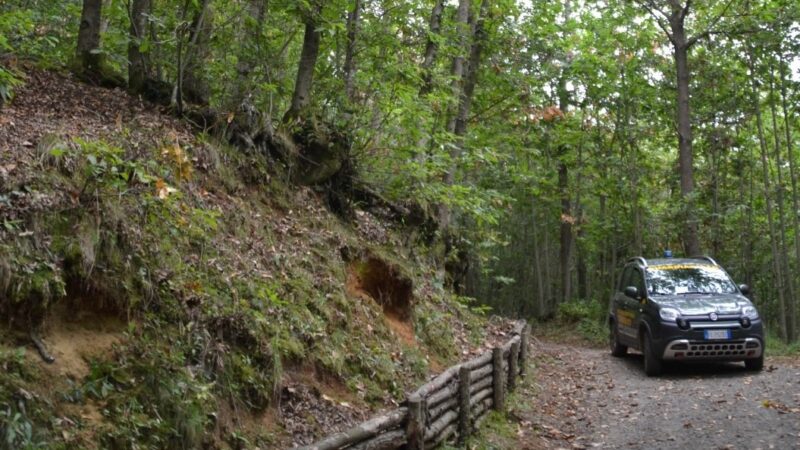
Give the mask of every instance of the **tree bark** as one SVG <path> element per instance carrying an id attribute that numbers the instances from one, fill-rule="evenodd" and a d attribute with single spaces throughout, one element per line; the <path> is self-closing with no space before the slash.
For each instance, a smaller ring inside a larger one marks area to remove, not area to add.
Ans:
<path id="1" fill-rule="evenodd" d="M 102 0 L 83 0 L 83 5 L 77 41 L 77 58 L 79 67 L 83 74 L 90 76 L 96 76 L 101 75 L 103 59 L 100 53 L 100 34 L 102 10 Z"/>
<path id="2" fill-rule="evenodd" d="M 445 0 L 436 0 L 430 16 L 428 35 L 423 62 L 421 67 L 422 71 L 422 85 L 420 89 L 420 95 L 421 97 L 431 92 L 433 85 L 433 76 L 432 72 L 438 50 L 438 45 L 436 36 L 441 32 L 441 22 Z"/>
<path id="3" fill-rule="evenodd" d="M 487 33 L 485 29 L 485 18 L 491 0 L 482 0 L 479 13 L 475 26 L 469 58 L 464 79 L 463 88 L 460 97 L 458 112 L 454 129 L 454 133 L 459 137 L 463 137 L 466 133 L 468 125 L 468 121 L 475 88 L 477 84 L 479 70 L 481 63 L 483 48 L 487 39 Z"/>
<path id="4" fill-rule="evenodd" d="M 138 93 L 142 91 L 145 82 L 149 75 L 149 61 L 148 52 L 141 52 L 141 45 L 145 38 L 147 31 L 148 19 L 147 19 L 151 6 L 151 0 L 133 0 L 130 13 L 130 41 L 128 45 L 128 87 L 131 92 Z"/>
<path id="5" fill-rule="evenodd" d="M 182 92 L 186 99 L 197 104 L 208 105 L 210 97 L 210 87 L 204 75 L 205 62 L 210 54 L 209 44 L 213 26 L 213 13 L 210 7 L 210 0 L 204 0 L 200 10 L 196 13 L 191 26 L 191 35 L 190 44 L 187 48 L 185 66 L 182 82 Z"/>
<path id="6" fill-rule="evenodd" d="M 784 278 L 779 259 L 779 254 L 777 246 L 777 238 L 774 221 L 772 200 L 770 194 L 771 186 L 767 156 L 766 140 L 764 134 L 764 129 L 756 77 L 754 57 L 751 48 L 749 58 L 749 63 L 751 75 L 753 108 L 756 118 L 762 168 L 764 187 L 764 191 L 772 257 L 771 260 L 777 283 L 777 291 L 779 311 L 779 330 L 782 340 L 786 343 L 787 337 L 786 304 L 785 300 L 784 283 Z"/>
<path id="7" fill-rule="evenodd" d="M 776 167 L 776 202 L 778 206 L 778 223 L 780 235 L 780 260 L 783 272 L 786 276 L 785 284 L 788 290 L 787 305 L 787 341 L 792 342 L 795 338 L 795 327 L 793 315 L 793 300 L 795 297 L 795 290 L 794 283 L 789 265 L 786 236 L 784 186 L 783 175 L 783 164 L 781 152 L 780 137 L 780 132 L 777 121 L 776 100 L 773 68 L 770 66 L 770 93 L 769 97 L 770 101 L 770 109 L 772 125 L 772 133 L 774 137 L 774 151 Z"/>
<path id="8" fill-rule="evenodd" d="M 313 83 L 313 77 L 318 57 L 321 40 L 321 34 L 317 27 L 317 21 L 321 11 L 321 4 L 316 4 L 311 12 L 310 10 L 305 19 L 305 29 L 303 43 L 297 73 L 295 85 L 290 108 L 286 113 L 284 117 L 284 123 L 294 119 L 300 115 L 302 111 L 308 107 L 311 101 L 311 91 Z"/>
<path id="9" fill-rule="evenodd" d="M 795 162 L 795 158 L 793 152 L 793 141 L 789 123 L 790 119 L 788 111 L 786 80 L 786 65 L 781 52 L 779 62 L 779 69 L 782 113 L 784 123 L 785 141 L 789 166 L 792 190 L 791 194 L 793 207 L 792 222 L 794 233 L 795 262 L 800 265 L 800 202 L 798 199 L 797 176 Z M 789 304 L 790 322 L 795 332 L 794 338 L 796 338 L 797 328 L 797 301 L 796 297 L 792 297 Z"/>
<path id="10" fill-rule="evenodd" d="M 455 99 L 461 99 L 463 88 L 464 68 L 465 58 L 463 54 L 469 34 L 468 29 L 470 2 L 469 0 L 459 0 L 455 24 L 459 29 L 457 35 L 457 47 L 459 50 L 453 60 L 451 71 L 451 75 L 453 79 L 452 86 L 452 93 Z M 439 224 L 441 229 L 445 230 L 450 226 L 451 218 L 451 211 L 447 205 L 441 204 L 439 207 Z M 448 186 L 453 185 L 455 178 L 455 162 L 453 161 L 450 167 L 444 175 L 443 180 L 444 184 Z M 455 133 L 456 122 L 457 118 L 457 112 L 451 114 L 448 122 L 446 132 Z M 451 150 L 451 158 L 455 157 Z"/>
<path id="11" fill-rule="evenodd" d="M 360 24 L 361 8 L 362 7 L 361 0 L 354 0 L 353 10 L 349 13 L 347 23 L 347 44 L 344 67 L 343 66 L 345 91 L 348 101 L 353 102 L 355 95 L 355 84 L 356 64 L 355 57 L 358 33 Z"/>
<path id="12" fill-rule="evenodd" d="M 700 251 L 696 215 L 693 196 L 694 188 L 692 136 L 689 87 L 690 81 L 690 73 L 688 63 L 689 44 L 684 25 L 685 17 L 688 12 L 688 5 L 684 10 L 679 4 L 673 3 L 673 11 L 669 21 L 672 33 L 673 53 L 676 69 L 677 97 L 677 124 L 679 151 L 679 164 L 681 195 L 685 211 L 683 231 L 683 237 L 684 250 L 687 256 L 698 255 Z"/>

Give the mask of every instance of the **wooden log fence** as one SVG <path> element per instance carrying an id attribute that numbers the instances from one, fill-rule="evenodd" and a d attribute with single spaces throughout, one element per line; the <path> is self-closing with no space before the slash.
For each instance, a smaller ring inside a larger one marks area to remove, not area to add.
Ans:
<path id="1" fill-rule="evenodd" d="M 505 344 L 487 351 L 468 361 L 449 368 L 439 375 L 407 396 L 403 406 L 362 423 L 350 429 L 327 437 L 300 450 L 338 450 L 342 449 L 381 450 L 397 449 L 403 447 L 410 450 L 421 450 L 433 448 L 453 437 L 459 445 L 463 445 L 471 432 L 476 429 L 491 410 L 503 410 L 507 391 L 513 391 L 517 384 L 517 378 L 525 376 L 528 352 L 527 346 L 530 330 L 526 322 L 520 321 L 515 326 L 511 337 Z"/>

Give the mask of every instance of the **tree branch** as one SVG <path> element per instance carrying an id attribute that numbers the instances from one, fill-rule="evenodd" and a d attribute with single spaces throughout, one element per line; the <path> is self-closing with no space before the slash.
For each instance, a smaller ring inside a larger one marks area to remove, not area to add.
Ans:
<path id="1" fill-rule="evenodd" d="M 670 33 L 668 29 L 659 17 L 658 14 L 666 18 L 670 17 L 662 11 L 653 5 L 651 1 L 633 0 L 637 3 L 646 9 L 647 11 L 656 22 L 659 27 L 666 35 L 671 42 L 675 45 L 675 41 L 672 34 Z"/>
<path id="2" fill-rule="evenodd" d="M 714 30 L 714 28 L 718 23 L 725 15 L 730 7 L 733 3 L 733 0 L 729 0 L 722 10 L 711 22 L 707 28 L 703 31 L 692 37 L 687 40 L 687 48 L 690 48 L 700 39 L 706 38 L 712 34 L 721 34 L 722 32 L 718 30 Z M 688 6 L 688 0 L 687 3 Z"/>

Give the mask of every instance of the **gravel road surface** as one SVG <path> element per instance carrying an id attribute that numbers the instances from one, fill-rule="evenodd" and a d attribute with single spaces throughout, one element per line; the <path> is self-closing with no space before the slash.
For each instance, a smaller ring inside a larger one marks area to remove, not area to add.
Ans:
<path id="1" fill-rule="evenodd" d="M 767 358 L 764 371 L 758 373 L 745 370 L 742 363 L 694 364 L 669 365 L 662 377 L 648 378 L 643 371 L 641 354 L 631 353 L 623 358 L 612 358 L 607 350 L 535 341 L 533 353 L 537 360 L 533 386 L 521 392 L 531 400 L 511 413 L 518 425 L 518 448 L 588 449 L 593 448 L 626 449 L 800 449 L 800 360 L 788 358 Z"/>

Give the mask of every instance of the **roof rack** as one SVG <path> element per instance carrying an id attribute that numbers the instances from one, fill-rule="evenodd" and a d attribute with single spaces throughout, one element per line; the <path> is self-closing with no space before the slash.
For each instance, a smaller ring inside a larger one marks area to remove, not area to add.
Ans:
<path id="1" fill-rule="evenodd" d="M 691 257 L 697 259 L 702 259 L 706 260 L 710 262 L 714 265 L 719 265 L 716 261 L 709 256 L 705 255 L 699 255 Z"/>
<path id="2" fill-rule="evenodd" d="M 640 256 L 636 257 L 633 257 L 628 259 L 627 261 L 628 263 L 633 262 L 639 262 L 643 267 L 647 267 L 648 265 L 646 259 Z"/>

